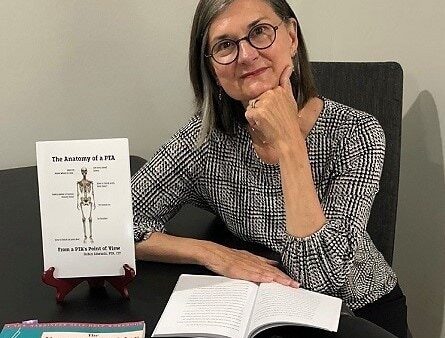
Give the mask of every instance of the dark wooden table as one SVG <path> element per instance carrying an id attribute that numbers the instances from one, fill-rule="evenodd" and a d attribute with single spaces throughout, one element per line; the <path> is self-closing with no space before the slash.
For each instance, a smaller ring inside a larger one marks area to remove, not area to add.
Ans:
<path id="1" fill-rule="evenodd" d="M 0 170 L 0 246 L 1 250 L 0 265 L 1 270 L 0 287 L 0 323 L 1 327 L 6 323 L 32 319 L 37 319 L 42 322 L 68 321 L 73 322 L 102 322 L 107 323 L 145 320 L 147 328 L 147 337 L 150 336 L 165 306 L 178 278 L 181 273 L 200 274 L 211 274 L 204 267 L 189 265 L 177 265 L 146 262 L 137 262 L 137 278 L 129 285 L 130 300 L 123 300 L 119 293 L 109 286 L 91 291 L 85 282 L 75 288 L 66 298 L 62 305 L 55 302 L 55 290 L 41 282 L 43 261 L 36 167 Z M 187 206 L 169 224 L 169 231 L 178 235 L 214 240 L 235 247 L 246 247 L 246 243 L 237 240 L 229 235 L 221 222 L 210 213 Z M 291 328 L 287 327 L 263 332 L 260 337 L 296 337 L 395 337 L 370 322 L 359 318 L 342 314 L 337 334 L 308 328 Z M 261 247 L 249 245 L 248 250 L 273 258 L 274 254 Z"/>

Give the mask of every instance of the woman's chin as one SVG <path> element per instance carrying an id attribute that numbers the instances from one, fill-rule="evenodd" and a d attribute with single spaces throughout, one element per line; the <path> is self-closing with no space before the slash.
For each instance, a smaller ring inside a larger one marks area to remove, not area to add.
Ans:
<path id="1" fill-rule="evenodd" d="M 270 85 L 266 85 L 262 83 L 256 83 L 251 85 L 243 88 L 237 92 L 227 92 L 229 96 L 244 103 L 249 102 L 249 101 L 257 98 L 267 91 L 273 88 L 274 87 Z"/>
<path id="2" fill-rule="evenodd" d="M 245 91 L 245 97 L 247 97 L 249 101 L 250 100 L 257 98 L 267 91 L 273 88 L 270 86 L 261 85 L 257 85 L 252 87 L 251 87 L 246 90 Z"/>

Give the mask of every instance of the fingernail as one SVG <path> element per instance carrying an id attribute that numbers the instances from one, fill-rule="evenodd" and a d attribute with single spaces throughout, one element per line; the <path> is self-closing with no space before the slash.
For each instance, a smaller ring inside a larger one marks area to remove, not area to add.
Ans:
<path id="1" fill-rule="evenodd" d="M 301 287 L 300 286 L 300 283 L 296 282 L 297 281 L 292 281 L 291 286 L 297 288 Z"/>
<path id="2" fill-rule="evenodd" d="M 293 280 L 289 280 L 288 283 L 288 285 L 292 287 L 296 287 L 297 282 Z"/>

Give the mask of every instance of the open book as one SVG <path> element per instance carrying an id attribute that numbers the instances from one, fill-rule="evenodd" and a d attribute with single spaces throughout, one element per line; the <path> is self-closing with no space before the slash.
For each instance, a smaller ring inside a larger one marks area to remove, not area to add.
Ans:
<path id="1" fill-rule="evenodd" d="M 181 275 L 158 323 L 151 337 L 194 337 L 205 336 L 212 337 L 249 338 L 270 327 L 286 325 L 295 325 L 308 326 L 336 332 L 338 328 L 342 300 L 337 298 L 299 288 L 294 288 L 275 283 L 265 283 L 258 285 L 252 282 L 227 278 L 219 276 L 195 275 Z"/>

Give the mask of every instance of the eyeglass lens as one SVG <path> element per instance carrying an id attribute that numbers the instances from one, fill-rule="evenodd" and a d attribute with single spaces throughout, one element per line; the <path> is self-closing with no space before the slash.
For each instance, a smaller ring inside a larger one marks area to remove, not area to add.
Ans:
<path id="1" fill-rule="evenodd" d="M 213 46 L 212 51 L 212 56 L 216 62 L 223 64 L 228 64 L 233 62 L 237 58 L 239 50 L 239 41 L 246 39 L 255 49 L 266 49 L 272 45 L 276 37 L 276 28 L 269 24 L 265 23 L 254 26 L 249 32 L 248 36 L 240 39 L 236 41 L 229 39 L 225 39 L 218 42 Z"/>

